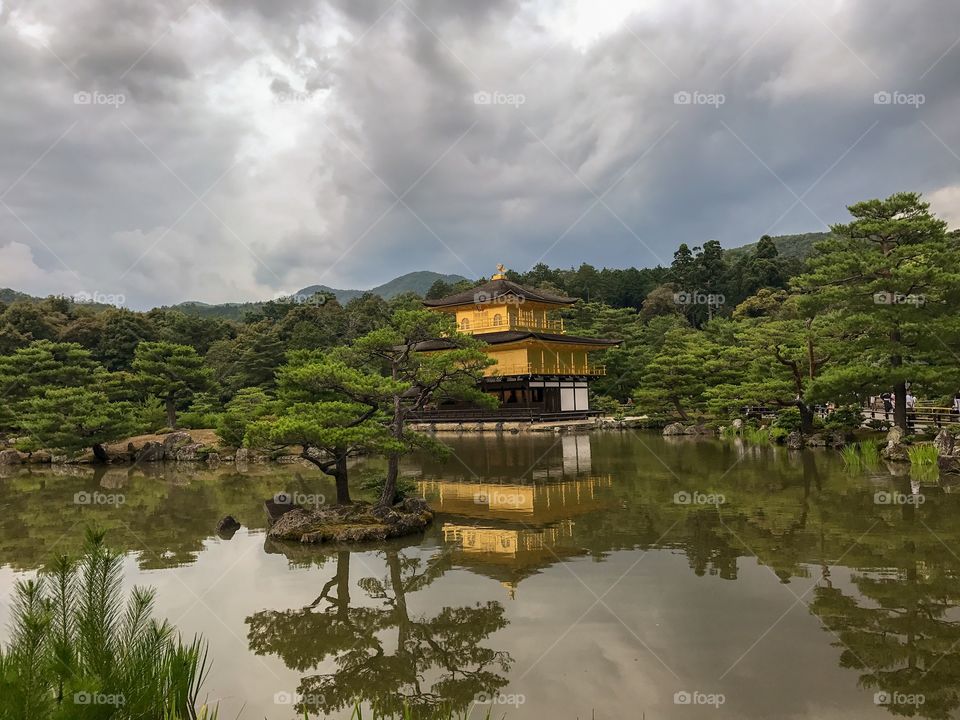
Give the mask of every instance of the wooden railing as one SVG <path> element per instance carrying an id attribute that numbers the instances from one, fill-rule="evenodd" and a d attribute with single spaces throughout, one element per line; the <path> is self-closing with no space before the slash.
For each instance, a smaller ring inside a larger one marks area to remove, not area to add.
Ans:
<path id="1" fill-rule="evenodd" d="M 565 364 L 541 365 L 528 363 L 526 364 L 499 364 L 491 368 L 490 374 L 496 376 L 541 374 L 546 375 L 577 375 L 602 376 L 606 375 L 606 365 L 582 364 Z"/>
<path id="2" fill-rule="evenodd" d="M 550 412 L 541 408 L 527 407 L 514 408 L 507 406 L 502 406 L 498 408 L 478 408 L 432 409 L 428 408 L 408 416 L 408 422 L 447 422 L 480 421 L 536 421 L 547 422 L 553 420 L 562 420 L 594 417 L 602 413 L 598 410 L 589 410 L 558 412 Z"/>
<path id="3" fill-rule="evenodd" d="M 907 414 L 908 426 L 919 429 L 931 427 L 939 428 L 952 424 L 960 424 L 960 415 L 950 407 L 918 404 L 913 410 L 908 410 Z M 771 418 L 777 415 L 779 408 L 764 406 L 745 406 L 741 408 L 741 413 L 748 418 Z M 873 420 L 887 422 L 892 424 L 895 416 L 894 410 L 886 411 L 873 408 L 861 408 L 865 423 Z M 821 419 L 829 416 L 825 408 L 819 407 L 814 411 Z"/>
<path id="4" fill-rule="evenodd" d="M 560 334 L 564 334 L 564 321 L 560 319 L 514 318 L 507 316 L 500 323 L 495 323 L 491 320 L 475 323 L 471 321 L 468 327 L 458 326 L 461 332 L 473 334 L 488 332 L 496 332 L 514 330 L 526 330 L 550 332 Z"/>
<path id="5" fill-rule="evenodd" d="M 908 424 L 912 427 L 941 427 L 952 424 L 960 423 L 960 417 L 953 408 L 928 405 L 917 405 L 915 409 L 907 411 Z M 892 423 L 894 418 L 894 410 L 886 411 L 869 408 L 862 410 L 866 421 L 873 420 L 885 421 Z"/>

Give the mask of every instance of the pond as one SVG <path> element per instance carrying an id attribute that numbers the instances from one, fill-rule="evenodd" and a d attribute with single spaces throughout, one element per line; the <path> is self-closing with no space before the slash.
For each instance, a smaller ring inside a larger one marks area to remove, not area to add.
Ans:
<path id="1" fill-rule="evenodd" d="M 436 508 L 436 521 L 424 535 L 374 548 L 283 547 L 266 540 L 263 500 L 283 491 L 304 502 L 333 498 L 333 486 L 315 471 L 297 466 L 254 466 L 244 474 L 230 467 L 206 472 L 173 467 L 9 471 L 0 477 L 0 639 L 6 636 L 13 582 L 32 573 L 55 552 L 75 550 L 88 524 L 107 528 L 109 543 L 126 551 L 126 582 L 157 587 L 157 611 L 189 634 L 201 632 L 209 639 L 214 664 L 206 689 L 225 717 L 290 719 L 306 707 L 314 716 L 347 718 L 356 699 L 386 712 L 447 702 L 473 717 L 540 718 L 881 718 L 892 714 L 939 718 L 959 716 L 960 695 L 960 496 L 933 478 L 895 474 L 885 465 L 848 473 L 836 452 L 745 446 L 736 441 L 675 439 L 634 432 L 579 435 L 452 436 L 450 458 L 411 457 L 404 464 L 404 482 Z M 230 513 L 244 526 L 229 540 L 215 535 L 216 522 Z M 379 464 L 368 460 L 353 467 L 356 480 L 377 476 Z"/>

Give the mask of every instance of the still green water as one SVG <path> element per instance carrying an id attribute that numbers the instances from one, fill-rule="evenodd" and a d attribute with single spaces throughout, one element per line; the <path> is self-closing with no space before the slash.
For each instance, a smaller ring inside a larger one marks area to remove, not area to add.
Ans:
<path id="1" fill-rule="evenodd" d="M 125 550 L 127 582 L 158 587 L 157 611 L 189 634 L 200 631 L 209 639 L 214 666 L 206 689 L 227 718 L 292 718 L 304 704 L 315 716 L 346 717 L 355 699 L 392 713 L 407 705 L 451 704 L 473 717 L 542 718 L 880 718 L 891 714 L 935 718 L 960 717 L 960 497 L 935 479 L 895 475 L 885 466 L 848 474 L 836 453 L 751 447 L 717 440 L 673 440 L 646 433 L 597 433 L 590 435 L 465 436 L 448 440 L 455 453 L 446 461 L 415 457 L 406 462 L 404 475 L 438 512 L 427 534 L 376 548 L 283 547 L 265 540 L 262 500 L 283 491 L 302 501 L 334 497 L 332 485 L 312 469 L 293 466 L 197 471 L 167 467 L 59 472 L 16 469 L 0 475 L 0 638 L 5 638 L 13 583 L 35 572 L 54 552 L 78 548 L 85 525 L 106 526 L 110 543 Z M 230 540 L 216 537 L 215 524 L 230 513 L 244 526 Z M 378 473 L 373 461 L 355 466 L 355 477 Z"/>

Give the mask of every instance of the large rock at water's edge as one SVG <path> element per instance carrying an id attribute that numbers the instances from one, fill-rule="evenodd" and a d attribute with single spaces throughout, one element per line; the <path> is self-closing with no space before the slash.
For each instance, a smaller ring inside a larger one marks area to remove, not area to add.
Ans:
<path id="1" fill-rule="evenodd" d="M 938 459 L 938 468 L 942 474 L 949 474 L 953 475 L 960 474 L 960 457 L 954 456 L 940 456 Z"/>
<path id="2" fill-rule="evenodd" d="M 233 516 L 228 515 L 221 519 L 217 525 L 216 529 L 217 535 L 223 539 L 228 539 L 232 538 L 236 531 L 240 529 L 241 525 Z"/>
<path id="3" fill-rule="evenodd" d="M 272 525 L 280 519 L 285 514 L 298 510 L 305 511 L 304 507 L 292 501 L 289 496 L 284 493 L 278 493 L 274 498 L 264 501 L 264 507 L 268 520 L 268 524 Z"/>
<path id="4" fill-rule="evenodd" d="M 955 447 L 955 437 L 946 429 L 941 429 L 934 440 L 934 446 L 937 448 L 939 457 L 953 456 Z"/>
<path id="5" fill-rule="evenodd" d="M 785 440 L 785 444 L 788 449 L 798 450 L 804 448 L 804 439 L 802 434 L 798 431 L 794 431 L 789 433 Z"/>
<path id="6" fill-rule="evenodd" d="M 237 470 L 241 472 L 245 472 L 249 469 L 250 451 L 246 448 L 238 448 L 235 454 L 234 459 Z"/>
<path id="7" fill-rule="evenodd" d="M 181 431 L 176 431 L 165 436 L 162 444 L 164 449 L 164 457 L 168 460 L 176 460 L 178 451 L 183 447 L 193 443 L 193 438 L 189 433 Z"/>
<path id="8" fill-rule="evenodd" d="M 174 431 L 165 435 L 163 441 L 163 445 L 168 448 L 174 447 L 178 447 L 193 441 L 192 435 L 185 431 Z"/>
<path id="9" fill-rule="evenodd" d="M 892 426 L 887 434 L 887 446 L 881 450 L 881 456 L 888 461 L 897 462 L 909 462 L 909 457 L 908 452 L 902 441 L 905 434 L 903 429 L 898 426 Z"/>
<path id="10" fill-rule="evenodd" d="M 674 422 L 664 426 L 662 433 L 663 436 L 674 436 L 686 434 L 686 428 L 679 422 Z"/>
<path id="11" fill-rule="evenodd" d="M 136 453 L 135 460 L 137 463 L 146 462 L 159 462 L 163 461 L 165 453 L 164 446 L 159 442 L 147 441 Z"/>
<path id="12" fill-rule="evenodd" d="M 389 508 L 375 507 L 365 503 L 309 510 L 299 507 L 283 513 L 271 526 L 267 536 L 271 539 L 307 543 L 349 543 L 379 541 L 419 532 L 432 522 L 433 514 L 425 502 L 416 498 L 409 498 Z"/>
<path id="13" fill-rule="evenodd" d="M 6 450 L 0 451 L 0 465 L 18 465 L 24 462 L 23 456 L 16 449 L 8 449 Z"/>
<path id="14" fill-rule="evenodd" d="M 171 452 L 167 457 L 169 459 L 174 459 L 179 462 L 197 462 L 205 459 L 205 456 L 201 455 L 200 451 L 205 447 L 203 444 L 190 442 L 179 447 Z"/>

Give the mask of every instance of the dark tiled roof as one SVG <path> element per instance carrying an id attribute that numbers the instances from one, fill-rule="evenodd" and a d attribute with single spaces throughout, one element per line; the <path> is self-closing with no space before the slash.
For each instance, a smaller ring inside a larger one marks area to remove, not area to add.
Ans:
<path id="1" fill-rule="evenodd" d="M 504 296 L 512 296 L 527 301 L 561 305 L 567 305 L 575 303 L 578 299 L 555 295 L 544 291 L 527 287 L 505 279 L 495 279 L 469 290 L 439 299 L 431 300 L 424 300 L 423 304 L 428 307 L 444 307 L 468 304 L 489 304 Z"/>
<path id="2" fill-rule="evenodd" d="M 510 343 L 530 339 L 553 343 L 601 345 L 610 347 L 619 345 L 623 341 L 614 339 L 591 338 L 576 336 L 515 330 L 478 334 L 473 336 L 491 345 Z M 421 351 L 450 349 L 452 346 L 450 342 L 442 339 L 424 341 L 418 344 L 415 349 Z"/>

